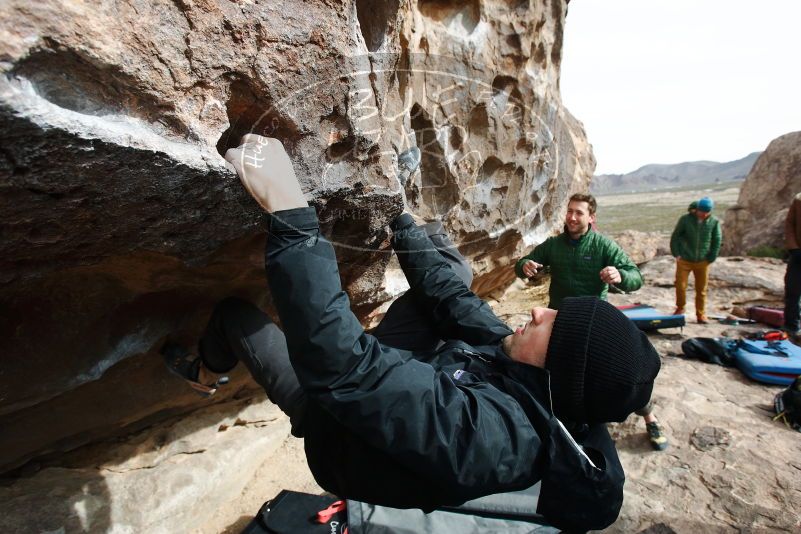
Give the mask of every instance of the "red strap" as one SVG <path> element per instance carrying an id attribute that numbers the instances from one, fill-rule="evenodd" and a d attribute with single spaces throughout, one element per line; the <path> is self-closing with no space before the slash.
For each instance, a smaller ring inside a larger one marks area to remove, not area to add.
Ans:
<path id="1" fill-rule="evenodd" d="M 347 505 L 345 500 L 338 500 L 333 503 L 325 509 L 317 513 L 317 522 L 321 524 L 327 523 L 338 513 L 346 509 Z"/>
<path id="2" fill-rule="evenodd" d="M 774 341 L 787 339 L 787 335 L 786 332 L 773 330 L 768 332 L 764 335 L 764 339 L 768 341 Z"/>

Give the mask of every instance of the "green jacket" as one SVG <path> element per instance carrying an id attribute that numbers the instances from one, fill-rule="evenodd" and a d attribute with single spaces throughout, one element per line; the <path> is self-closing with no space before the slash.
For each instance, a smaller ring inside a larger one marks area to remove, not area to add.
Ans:
<path id="1" fill-rule="evenodd" d="M 629 292 L 639 289 L 643 282 L 641 274 L 637 267 L 614 241 L 590 229 L 574 245 L 566 232 L 547 239 L 518 261 L 515 266 L 515 271 L 518 277 L 525 278 L 521 268 L 526 261 L 531 260 L 551 268 L 551 281 L 549 291 L 549 308 L 557 309 L 564 298 L 575 296 L 596 296 L 602 299 L 606 298 L 608 285 L 600 279 L 600 272 L 604 267 L 613 266 L 619 270 L 622 280 L 617 287 L 623 291 Z"/>
<path id="2" fill-rule="evenodd" d="M 718 255 L 722 240 L 722 233 L 720 223 L 716 217 L 712 216 L 703 221 L 699 221 L 695 215 L 686 214 L 680 217 L 672 234 L 670 245 L 672 255 L 691 262 L 707 261 L 711 263 L 715 261 Z"/>

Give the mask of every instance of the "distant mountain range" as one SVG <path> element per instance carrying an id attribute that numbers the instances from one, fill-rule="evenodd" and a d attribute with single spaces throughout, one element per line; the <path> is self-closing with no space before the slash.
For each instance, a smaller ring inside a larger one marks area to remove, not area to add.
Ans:
<path id="1" fill-rule="evenodd" d="M 672 164 L 649 164 L 627 174 L 604 174 L 594 176 L 590 185 L 590 193 L 597 194 L 616 193 L 663 189 L 695 185 L 699 185 L 741 180 L 747 176 L 761 152 L 754 152 L 741 159 L 724 163 L 709 161 L 697 161 Z"/>

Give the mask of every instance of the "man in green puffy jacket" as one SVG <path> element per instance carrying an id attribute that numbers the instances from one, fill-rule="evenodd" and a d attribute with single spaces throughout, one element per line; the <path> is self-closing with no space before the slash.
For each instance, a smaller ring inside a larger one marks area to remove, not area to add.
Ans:
<path id="1" fill-rule="evenodd" d="M 564 231 L 557 236 L 548 238 L 516 263 L 515 270 L 518 277 L 529 278 L 537 274 L 542 267 L 551 266 L 551 281 L 549 291 L 549 308 L 558 309 L 565 297 L 596 296 L 605 300 L 609 284 L 627 292 L 639 289 L 643 282 L 640 271 L 617 243 L 593 230 L 597 205 L 596 199 L 592 195 L 574 194 L 569 199 Z M 643 417 L 652 447 L 656 450 L 664 450 L 668 443 L 649 402 L 646 406 L 634 413 Z"/>
<path id="2" fill-rule="evenodd" d="M 697 321 L 701 324 L 708 323 L 705 309 L 707 293 L 709 265 L 715 261 L 718 255 L 722 240 L 722 233 L 719 220 L 710 214 L 715 204 L 710 197 L 704 197 L 698 201 L 696 212 L 686 214 L 679 218 L 671 237 L 671 253 L 677 260 L 675 280 L 676 300 L 675 315 L 685 314 L 686 292 L 690 273 L 694 274 L 696 292 L 695 302 Z"/>
<path id="3" fill-rule="evenodd" d="M 526 279 L 536 275 L 543 266 L 551 266 L 551 282 L 549 292 L 549 307 L 557 310 L 564 298 L 578 296 L 596 296 L 605 300 L 610 284 L 625 292 L 635 291 L 642 286 L 643 281 L 639 270 L 622 249 L 612 240 L 594 231 L 591 226 L 595 222 L 596 200 L 592 195 L 574 194 L 569 200 L 565 223 L 565 230 L 561 234 L 547 239 L 516 263 L 515 270 L 518 277 Z"/>

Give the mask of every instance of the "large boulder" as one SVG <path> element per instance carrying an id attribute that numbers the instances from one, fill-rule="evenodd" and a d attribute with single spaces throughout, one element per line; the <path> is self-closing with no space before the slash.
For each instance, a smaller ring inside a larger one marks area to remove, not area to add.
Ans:
<path id="1" fill-rule="evenodd" d="M 650 261 L 657 256 L 670 254 L 670 241 L 669 236 L 659 232 L 643 232 L 635 230 L 626 230 L 610 236 L 626 253 L 632 261 L 638 265 L 644 264 Z"/>
<path id="2" fill-rule="evenodd" d="M 387 224 L 403 207 L 395 172 L 397 154 L 415 144 L 423 150 L 422 170 L 405 187 L 410 204 L 422 217 L 441 218 L 475 269 L 475 290 L 485 294 L 510 282 L 509 261 L 560 224 L 567 196 L 586 189 L 595 164 L 581 125 L 562 107 L 558 86 L 566 2 L 450 1 L 286 0 L 260 3 L 205 0 L 72 2 L 8 0 L 0 20 L 0 180 L 3 229 L 0 289 L 2 370 L 0 374 L 0 471 L 11 469 L 36 456 L 63 451 L 102 437 L 133 431 L 173 413 L 197 408 L 201 403 L 165 372 L 156 351 L 168 333 L 188 342 L 196 338 L 215 300 L 234 293 L 270 308 L 262 268 L 263 233 L 259 211 L 220 157 L 248 131 L 279 138 L 287 147 L 309 199 L 318 209 L 323 231 L 336 245 L 345 287 L 361 320 L 399 291 L 389 283 Z M 221 398 L 253 394 L 257 387 L 240 372 Z"/>
<path id="3" fill-rule="evenodd" d="M 725 255 L 742 255 L 759 246 L 784 248 L 784 223 L 792 198 L 801 191 L 801 132 L 792 132 L 784 135 L 772 141 L 756 162 L 742 186 L 737 204 L 726 211 L 724 230 L 724 238 L 721 253 Z"/>

